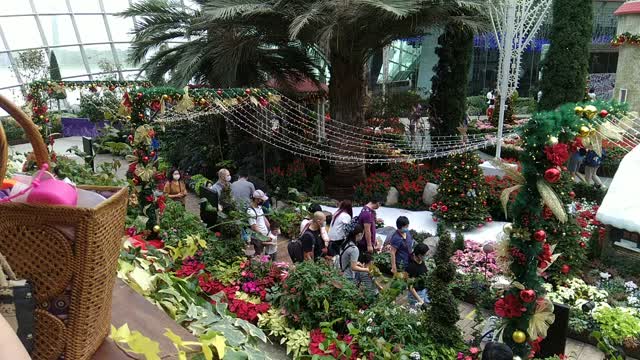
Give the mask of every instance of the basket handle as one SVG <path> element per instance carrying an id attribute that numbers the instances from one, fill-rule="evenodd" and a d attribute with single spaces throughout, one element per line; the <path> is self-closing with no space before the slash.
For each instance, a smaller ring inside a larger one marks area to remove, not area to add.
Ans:
<path id="1" fill-rule="evenodd" d="M 33 122 L 29 116 L 25 114 L 22 110 L 6 97 L 0 94 L 0 107 L 12 116 L 24 130 L 26 135 L 32 146 L 37 163 L 40 167 L 45 164 L 49 164 L 49 156 L 47 148 L 37 126 Z M 5 177 L 8 165 L 8 142 L 6 138 L 6 135 L 0 123 L 0 184 Z"/>

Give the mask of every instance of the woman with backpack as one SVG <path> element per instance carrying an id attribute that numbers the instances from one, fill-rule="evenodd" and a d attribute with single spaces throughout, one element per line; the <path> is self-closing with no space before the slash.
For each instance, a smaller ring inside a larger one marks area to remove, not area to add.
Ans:
<path id="1" fill-rule="evenodd" d="M 361 265 L 358 261 L 360 254 L 357 243 L 362 237 L 364 233 L 364 227 L 360 224 L 356 224 L 351 232 L 347 235 L 346 239 L 342 244 L 337 255 L 338 255 L 333 265 L 342 272 L 343 272 L 344 276 L 351 280 L 355 281 L 355 272 L 369 272 L 368 268 Z"/>
<path id="2" fill-rule="evenodd" d="M 351 200 L 343 200 L 340 204 L 338 210 L 333 215 L 330 228 L 328 234 L 330 242 L 328 253 L 330 256 L 334 256 L 338 254 L 341 247 L 348 234 L 348 230 L 347 229 L 351 223 L 353 214 L 352 204 Z"/>

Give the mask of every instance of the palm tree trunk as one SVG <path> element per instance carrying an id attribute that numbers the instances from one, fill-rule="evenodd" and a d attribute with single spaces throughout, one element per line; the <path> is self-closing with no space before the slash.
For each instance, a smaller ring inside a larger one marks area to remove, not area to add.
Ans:
<path id="1" fill-rule="evenodd" d="M 366 79 L 364 72 L 364 65 L 358 60 L 353 61 L 347 57 L 343 57 L 333 51 L 331 58 L 331 77 L 329 88 L 330 114 L 337 122 L 349 124 L 360 128 L 364 126 L 364 108 Z M 330 196 L 340 199 L 352 198 L 354 185 L 365 179 L 365 164 L 333 164 L 330 168 L 330 172 L 327 183 L 327 190 Z M 342 143 L 331 145 L 345 149 L 344 155 L 355 155 L 347 151 L 358 151 Z"/>

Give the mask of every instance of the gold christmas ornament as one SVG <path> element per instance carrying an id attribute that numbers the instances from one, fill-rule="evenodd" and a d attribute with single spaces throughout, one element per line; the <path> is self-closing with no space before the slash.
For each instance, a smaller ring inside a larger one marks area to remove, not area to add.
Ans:
<path id="1" fill-rule="evenodd" d="M 525 342 L 527 337 L 525 333 L 524 332 L 520 330 L 517 330 L 513 332 L 512 337 L 513 341 L 518 344 L 521 344 Z"/>
<path id="2" fill-rule="evenodd" d="M 153 228 L 153 231 L 156 233 L 160 232 L 161 229 L 159 225 L 155 225 Z"/>
<path id="3" fill-rule="evenodd" d="M 504 233 L 508 235 L 512 232 L 513 229 L 511 224 L 508 224 L 503 227 L 503 229 Z"/>
<path id="4" fill-rule="evenodd" d="M 593 119 L 593 118 L 598 112 L 597 108 L 596 107 L 592 105 L 589 105 L 584 108 L 584 112 L 585 116 L 589 119 Z"/>
<path id="5" fill-rule="evenodd" d="M 576 106 L 574 109 L 574 110 L 577 115 L 582 116 L 582 115 L 584 111 L 584 109 L 580 106 Z"/>
<path id="6" fill-rule="evenodd" d="M 590 128 L 588 126 L 584 125 L 580 127 L 580 136 L 584 137 L 588 136 L 590 132 Z"/>

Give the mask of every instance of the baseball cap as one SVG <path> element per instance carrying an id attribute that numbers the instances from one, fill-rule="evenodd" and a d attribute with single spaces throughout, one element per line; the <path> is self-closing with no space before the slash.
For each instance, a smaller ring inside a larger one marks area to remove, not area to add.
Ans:
<path id="1" fill-rule="evenodd" d="M 262 199 L 260 200 L 266 201 L 269 199 L 265 193 L 261 190 L 256 190 L 255 192 L 254 190 L 252 197 L 258 199 Z"/>

